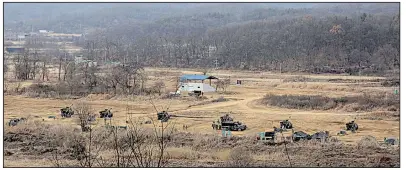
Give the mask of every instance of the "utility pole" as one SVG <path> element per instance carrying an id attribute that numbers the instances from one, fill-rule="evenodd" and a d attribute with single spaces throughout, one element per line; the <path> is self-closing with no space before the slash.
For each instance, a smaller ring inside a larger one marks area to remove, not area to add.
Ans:
<path id="1" fill-rule="evenodd" d="M 282 63 L 280 63 L 280 80 L 282 83 L 282 70 L 281 72 L 282 68 Z"/>

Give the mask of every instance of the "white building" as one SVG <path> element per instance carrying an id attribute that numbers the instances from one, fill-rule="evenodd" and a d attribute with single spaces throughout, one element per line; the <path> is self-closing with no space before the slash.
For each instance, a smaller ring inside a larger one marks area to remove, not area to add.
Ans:
<path id="1" fill-rule="evenodd" d="M 184 75 L 180 78 L 181 84 L 180 82 L 179 87 L 176 93 L 180 94 L 180 93 L 185 91 L 188 92 L 215 92 L 216 90 L 215 88 L 211 86 L 211 80 L 213 79 L 217 79 L 217 78 L 213 76 L 201 75 Z M 205 80 L 209 78 L 210 84 L 208 84 L 204 83 L 204 79 Z M 200 81 L 198 82 L 190 82 L 192 81 Z"/>
<path id="2" fill-rule="evenodd" d="M 183 91 L 192 92 L 196 91 L 207 92 L 215 92 L 216 90 L 216 89 L 208 84 L 202 83 L 181 83 L 181 84 L 178 90 L 177 91 L 178 94 Z"/>

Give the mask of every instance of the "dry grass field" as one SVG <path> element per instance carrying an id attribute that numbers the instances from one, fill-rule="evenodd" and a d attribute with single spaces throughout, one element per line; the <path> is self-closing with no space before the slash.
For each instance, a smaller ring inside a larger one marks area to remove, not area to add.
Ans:
<path id="1" fill-rule="evenodd" d="M 329 97 L 336 97 L 355 96 L 380 92 L 393 93 L 395 87 L 383 87 L 374 80 L 386 79 L 382 77 L 373 77 L 332 75 L 282 74 L 266 72 L 232 71 L 228 70 L 218 70 L 207 73 L 220 78 L 230 78 L 232 83 L 226 92 L 207 93 L 203 95 L 208 99 L 200 100 L 190 97 L 183 97 L 168 99 L 156 95 L 152 100 L 158 109 L 169 108 L 170 114 L 202 118 L 174 117 L 169 120 L 175 123 L 178 130 L 193 134 L 206 135 L 220 134 L 212 129 L 211 123 L 227 112 L 236 120 L 245 123 L 249 128 L 245 131 L 232 133 L 233 136 L 253 138 L 260 131 L 273 130 L 273 126 L 279 126 L 279 121 L 287 119 L 291 120 L 296 131 L 302 131 L 312 134 L 319 131 L 329 131 L 331 135 L 335 137 L 346 145 L 355 145 L 365 136 L 373 136 L 381 143 L 385 137 L 394 137 L 399 138 L 400 124 L 399 119 L 392 119 L 384 113 L 390 112 L 385 108 L 378 108 L 371 111 L 352 112 L 344 107 L 327 110 L 307 110 L 290 109 L 273 106 L 264 106 L 260 101 L 266 94 L 283 95 L 317 95 Z M 90 95 L 84 98 L 73 100 L 35 98 L 7 95 L 4 98 L 4 123 L 12 118 L 27 117 L 31 120 L 39 120 L 46 124 L 78 126 L 75 118 L 62 119 L 59 115 L 59 109 L 76 103 L 85 102 L 92 106 L 95 113 L 106 108 L 112 108 L 114 117 L 112 121 L 114 125 L 125 125 L 129 117 L 156 117 L 156 112 L 151 104 L 149 96 L 110 97 L 106 95 Z M 172 155 L 174 160 L 183 160 L 187 161 L 208 159 L 219 162 L 224 161 L 229 153 L 231 148 L 219 149 L 215 151 L 207 151 L 197 152 L 192 148 L 183 147 L 183 148 L 172 147 L 167 150 Z M 202 74 L 198 70 L 147 68 L 148 78 L 148 84 L 161 80 L 165 82 L 166 92 L 175 91 L 176 79 L 183 74 Z M 15 154 L 5 158 L 5 166 L 53 166 L 45 159 L 34 158 Z M 345 128 L 345 123 L 355 119 L 359 126 L 358 132 L 338 137 L 336 133 Z M 258 161 L 275 160 L 284 153 L 277 152 L 270 154 L 255 155 L 253 158 Z M 305 82 L 296 82 L 290 81 L 300 77 L 305 79 Z M 380 120 L 366 119 L 366 117 L 382 116 Z M 102 119 L 98 118 L 96 127 L 104 124 Z M 217 102 L 210 102 L 221 97 L 228 100 Z M 235 85 L 236 80 L 242 80 L 242 85 Z M 182 125 L 189 125 L 187 130 L 182 129 Z M 47 118 L 52 115 L 56 116 L 56 120 Z M 328 81 L 332 79 L 339 79 L 343 81 Z M 305 164 L 299 164 L 296 166 L 305 166 Z"/>

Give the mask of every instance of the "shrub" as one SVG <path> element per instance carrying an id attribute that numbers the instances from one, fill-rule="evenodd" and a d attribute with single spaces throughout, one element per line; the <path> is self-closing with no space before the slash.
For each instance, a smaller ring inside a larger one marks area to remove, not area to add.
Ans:
<path id="1" fill-rule="evenodd" d="M 374 94 L 368 94 L 364 94 L 359 96 L 344 97 L 336 98 L 332 98 L 321 96 L 311 96 L 301 95 L 297 96 L 293 95 L 282 95 L 280 96 L 271 94 L 267 94 L 262 100 L 262 104 L 275 106 L 292 109 L 306 109 L 325 110 L 332 109 L 336 108 L 341 105 L 346 105 L 345 110 L 350 111 L 370 111 L 375 110 L 380 108 L 391 111 L 395 111 L 399 110 L 400 106 L 400 100 L 399 95 L 382 93 Z"/>
<path id="2" fill-rule="evenodd" d="M 254 160 L 250 152 L 246 149 L 241 147 L 236 147 L 238 148 L 233 148 L 228 157 L 227 164 L 228 166 L 233 167 L 250 167 L 254 162 Z"/>
<path id="3" fill-rule="evenodd" d="M 35 98 L 39 97 L 42 98 L 56 97 L 57 95 L 56 89 L 54 86 L 45 84 L 32 84 L 24 90 L 24 95 Z"/>
<path id="4" fill-rule="evenodd" d="M 361 140 L 357 142 L 357 147 L 360 148 L 377 148 L 379 147 L 379 143 L 377 141 L 375 137 L 369 135 L 367 136 L 363 136 Z"/>
<path id="5" fill-rule="evenodd" d="M 327 97 L 319 96 L 308 96 L 300 95 L 302 96 L 285 95 L 279 96 L 271 94 L 268 94 L 263 98 L 262 103 L 268 105 L 272 105 L 286 108 L 295 109 L 316 109 L 325 110 L 334 108 L 336 105 L 336 101 L 335 103 L 333 99 Z"/>

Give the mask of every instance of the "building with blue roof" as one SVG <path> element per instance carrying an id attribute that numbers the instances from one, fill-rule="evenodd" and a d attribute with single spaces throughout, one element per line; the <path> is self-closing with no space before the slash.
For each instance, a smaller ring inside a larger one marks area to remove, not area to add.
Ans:
<path id="1" fill-rule="evenodd" d="M 205 75 L 188 74 L 180 77 L 180 84 L 177 93 L 179 93 L 182 91 L 195 92 L 213 92 L 217 90 L 215 88 L 211 86 L 211 80 L 214 79 L 218 79 L 217 77 Z M 204 81 L 206 80 L 208 79 L 210 83 L 209 84 L 205 84 Z"/>

